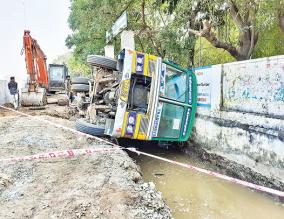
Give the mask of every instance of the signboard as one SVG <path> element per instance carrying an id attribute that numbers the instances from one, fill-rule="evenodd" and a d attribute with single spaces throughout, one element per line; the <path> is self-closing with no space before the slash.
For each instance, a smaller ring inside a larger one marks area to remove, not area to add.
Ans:
<path id="1" fill-rule="evenodd" d="M 211 77 L 210 70 L 211 72 L 211 67 L 202 67 L 194 70 L 197 80 L 197 106 L 211 108 Z"/>
<path id="2" fill-rule="evenodd" d="M 118 34 L 124 29 L 128 27 L 127 26 L 128 13 L 125 11 L 116 21 L 113 25 L 111 29 L 110 30 L 106 32 L 106 43 L 109 43 L 113 37 L 114 37 Z"/>
<path id="3" fill-rule="evenodd" d="M 221 78 L 222 66 L 220 65 L 213 65 L 215 66 L 210 66 L 202 67 L 194 69 L 194 72 L 196 76 L 197 80 L 197 106 L 211 109 L 212 110 L 218 109 L 220 108 L 221 96 Z"/>

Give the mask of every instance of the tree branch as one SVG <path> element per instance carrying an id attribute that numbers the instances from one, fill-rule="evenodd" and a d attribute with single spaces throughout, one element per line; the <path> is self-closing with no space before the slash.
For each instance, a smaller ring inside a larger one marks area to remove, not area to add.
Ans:
<path id="1" fill-rule="evenodd" d="M 142 29 L 146 29 L 147 24 L 146 26 L 145 13 L 145 0 L 142 0 L 141 5 L 141 10 L 142 14 L 141 12 L 142 16 Z"/>
<path id="2" fill-rule="evenodd" d="M 229 2 L 230 8 L 230 12 L 232 17 L 235 21 L 237 25 L 238 25 L 240 29 L 242 29 L 246 26 L 240 14 L 236 4 L 235 1 L 231 0 Z M 245 15 L 248 16 L 250 15 Z"/>
<path id="3" fill-rule="evenodd" d="M 209 21 L 205 20 L 203 22 L 203 30 L 199 31 L 194 30 L 189 28 L 188 31 L 188 32 L 193 34 L 196 36 L 203 37 L 207 39 L 211 44 L 217 48 L 221 48 L 229 52 L 233 57 L 237 57 L 239 55 L 238 51 L 235 47 L 228 43 L 223 42 L 217 39 L 216 35 L 212 30 Z"/>
<path id="4" fill-rule="evenodd" d="M 204 36 L 211 44 L 217 48 L 221 48 L 227 51 L 234 57 L 238 57 L 239 55 L 238 51 L 235 47 L 228 43 L 224 42 L 221 41 L 217 39 L 216 35 L 211 31 L 207 33 Z"/>
<path id="5" fill-rule="evenodd" d="M 146 21 L 145 12 L 145 0 L 142 0 L 141 5 L 141 13 L 142 17 L 141 18 L 142 22 L 141 29 L 138 34 L 139 35 L 143 33 L 141 32 L 146 32 L 146 34 L 152 45 L 155 49 L 158 55 L 162 57 L 163 58 L 165 54 L 161 52 L 161 45 L 159 46 L 156 44 L 152 36 L 152 31 L 151 27 L 147 25 Z"/>
<path id="6" fill-rule="evenodd" d="M 250 20 L 249 22 L 251 23 L 250 34 L 251 35 L 250 38 L 250 47 L 246 57 L 248 60 L 251 56 L 256 43 L 258 39 L 258 32 L 255 27 L 256 25 L 256 13 L 257 9 L 256 8 L 256 4 L 255 6 L 252 10 L 250 16 Z"/>
<path id="7" fill-rule="evenodd" d="M 196 36 L 201 37 L 202 36 L 202 32 L 189 28 L 188 27 L 188 32 Z"/>
<path id="8" fill-rule="evenodd" d="M 141 39 L 139 35 L 137 35 L 137 38 L 141 47 L 142 51 L 146 51 L 144 49 L 144 46 Z"/>
<path id="9" fill-rule="evenodd" d="M 279 9 L 278 14 L 278 20 L 279 26 L 283 34 L 284 34 L 284 12 L 283 8 L 281 12 L 281 9 Z"/>
<path id="10" fill-rule="evenodd" d="M 125 11 L 129 8 L 134 1 L 135 0 L 130 0 L 125 6 L 122 11 L 118 16 L 119 16 Z"/>

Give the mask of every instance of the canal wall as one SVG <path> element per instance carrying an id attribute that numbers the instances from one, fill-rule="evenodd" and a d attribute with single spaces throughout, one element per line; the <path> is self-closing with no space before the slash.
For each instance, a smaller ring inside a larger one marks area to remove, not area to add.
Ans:
<path id="1" fill-rule="evenodd" d="M 11 102 L 11 95 L 9 93 L 8 86 L 8 82 L 5 80 L 0 80 L 0 104 L 3 104 Z"/>
<path id="2" fill-rule="evenodd" d="M 191 138 L 191 141 L 209 153 L 214 153 L 245 166 L 269 178 L 272 178 L 284 182 L 284 56 L 276 56 L 274 57 L 264 58 L 204 67 L 195 69 L 195 73 L 197 77 L 198 89 L 198 106 L 195 124 Z"/>

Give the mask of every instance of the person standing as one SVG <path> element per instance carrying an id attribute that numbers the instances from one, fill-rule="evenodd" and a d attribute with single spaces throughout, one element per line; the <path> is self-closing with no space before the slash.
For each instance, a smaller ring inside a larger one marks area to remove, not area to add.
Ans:
<path id="1" fill-rule="evenodd" d="M 17 109 L 19 106 L 19 98 L 18 85 L 16 81 L 15 82 L 15 77 L 10 77 L 10 80 L 8 84 L 8 88 L 10 92 L 10 93 L 13 97 L 13 104 L 15 109 Z"/>
<path id="2" fill-rule="evenodd" d="M 65 90 L 68 97 L 71 103 L 72 103 L 73 99 L 73 95 L 71 89 L 71 84 L 72 84 L 69 74 L 66 78 L 65 83 Z"/>

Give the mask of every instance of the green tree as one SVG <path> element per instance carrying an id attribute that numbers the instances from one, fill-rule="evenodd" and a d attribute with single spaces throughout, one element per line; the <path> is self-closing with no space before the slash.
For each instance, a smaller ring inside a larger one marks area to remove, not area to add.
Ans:
<path id="1" fill-rule="evenodd" d="M 70 48 L 74 48 L 74 59 L 80 63 L 85 63 L 87 55 L 92 54 L 103 54 L 105 43 L 105 34 L 110 28 L 115 20 L 126 10 L 129 12 L 129 29 L 133 30 L 135 34 L 136 49 L 141 51 L 158 55 L 166 59 L 170 59 L 186 67 L 199 63 L 201 59 L 203 64 L 212 64 L 223 63 L 228 61 L 239 60 L 281 54 L 284 50 L 274 42 L 283 42 L 281 32 L 283 25 L 283 0 L 272 0 L 268 1 L 252 0 L 95 0 L 71 0 L 71 12 L 69 18 L 69 24 L 73 32 L 66 40 L 66 45 Z M 117 38 L 112 41 L 118 53 L 121 41 Z M 200 47 L 200 36 L 203 45 Z"/>
<path id="2" fill-rule="evenodd" d="M 118 1 L 112 0 L 73 0 L 71 6 L 71 12 L 68 20 L 70 27 L 73 31 L 73 34 L 68 36 L 66 40 L 66 45 L 70 48 L 74 48 L 74 57 L 84 63 L 88 54 L 103 54 L 105 43 L 105 34 L 110 28 L 114 21 L 120 16 L 123 11 L 127 10 L 129 14 L 129 28 L 135 32 L 136 49 L 141 51 L 155 54 L 167 59 L 171 59 L 185 66 L 192 65 L 194 42 L 195 37 L 189 36 L 185 37 L 183 19 L 175 19 L 166 12 L 167 3 L 159 4 L 154 0 L 141 1 L 137 0 L 122 0 Z M 113 42 L 117 51 L 119 50 L 120 40 L 116 38 Z"/>
<path id="3" fill-rule="evenodd" d="M 256 26 L 257 22 L 257 14 L 260 4 L 258 0 L 190 0 L 192 1 L 184 0 L 167 0 L 172 3 L 174 8 L 178 8 L 180 4 L 185 5 L 188 1 L 191 7 L 187 7 L 187 14 L 191 15 L 188 21 L 190 28 L 187 30 L 192 34 L 198 37 L 205 37 L 215 48 L 221 48 L 227 51 L 238 60 L 242 60 L 250 58 L 258 39 L 258 30 Z M 237 40 L 233 42 L 227 42 L 218 36 L 219 29 L 230 24 L 232 24 L 238 28 L 238 33 Z M 229 20 L 226 15 L 231 15 Z M 195 19 L 190 18 L 193 16 Z"/>
<path id="4" fill-rule="evenodd" d="M 69 74 L 72 76 L 79 76 L 86 75 L 90 74 L 90 67 L 84 62 L 82 62 L 75 57 L 72 52 L 67 52 L 66 54 L 60 55 L 51 62 L 54 64 L 64 64 L 67 66 Z"/>

